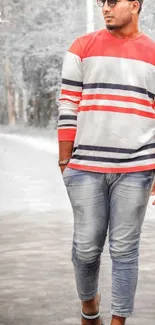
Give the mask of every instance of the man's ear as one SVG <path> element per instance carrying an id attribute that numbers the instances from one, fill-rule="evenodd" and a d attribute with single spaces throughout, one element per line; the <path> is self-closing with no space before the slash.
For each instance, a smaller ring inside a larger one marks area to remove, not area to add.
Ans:
<path id="1" fill-rule="evenodd" d="M 132 8 L 133 6 L 132 13 L 134 14 L 138 14 L 140 11 L 140 6 L 141 6 L 139 1 L 137 0 L 136 0 L 132 2 Z"/>

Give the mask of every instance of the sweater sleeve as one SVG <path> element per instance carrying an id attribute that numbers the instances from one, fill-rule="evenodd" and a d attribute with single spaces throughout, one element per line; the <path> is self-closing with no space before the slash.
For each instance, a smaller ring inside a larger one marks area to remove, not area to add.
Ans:
<path id="1" fill-rule="evenodd" d="M 58 132 L 58 141 L 74 141 L 76 133 L 77 121 L 77 113 L 82 94 L 83 79 L 82 72 L 82 61 L 81 46 L 78 38 L 72 45 L 68 51 L 65 57 L 63 65 L 62 74 L 62 79 L 61 94 L 59 100 L 59 109 Z"/>

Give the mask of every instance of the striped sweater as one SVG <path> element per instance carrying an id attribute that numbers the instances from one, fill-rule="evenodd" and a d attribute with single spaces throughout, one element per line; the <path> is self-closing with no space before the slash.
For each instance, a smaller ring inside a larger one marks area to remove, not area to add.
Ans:
<path id="1" fill-rule="evenodd" d="M 138 171 L 155 169 L 155 43 L 144 34 L 134 39 L 119 39 L 113 36 L 106 30 L 100 30 L 78 38 L 72 45 L 66 55 L 64 61 L 62 75 L 62 85 L 59 109 L 58 136 L 59 141 L 74 141 L 74 149 L 68 167 L 82 170 L 107 173 L 115 173 L 138 172 Z"/>

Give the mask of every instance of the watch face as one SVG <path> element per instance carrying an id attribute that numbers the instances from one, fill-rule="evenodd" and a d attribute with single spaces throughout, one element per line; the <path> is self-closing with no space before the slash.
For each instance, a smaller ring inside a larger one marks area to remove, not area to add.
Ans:
<path id="1" fill-rule="evenodd" d="M 59 162 L 59 166 L 64 166 L 68 164 L 70 159 L 66 159 L 64 160 L 59 160 L 58 164 Z"/>

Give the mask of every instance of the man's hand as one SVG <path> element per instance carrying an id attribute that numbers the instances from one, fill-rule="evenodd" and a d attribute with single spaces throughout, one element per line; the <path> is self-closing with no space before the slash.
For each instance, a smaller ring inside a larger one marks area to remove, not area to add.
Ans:
<path id="1" fill-rule="evenodd" d="M 67 166 L 68 165 L 63 165 L 65 166 L 60 166 L 61 173 L 63 174 L 64 171 Z"/>
<path id="2" fill-rule="evenodd" d="M 155 183 L 154 183 L 151 193 L 152 196 L 155 196 Z M 155 206 L 155 199 L 152 204 Z"/>
<path id="3" fill-rule="evenodd" d="M 73 141 L 59 141 L 59 164 L 61 160 L 61 162 L 65 163 L 60 166 L 61 165 L 59 165 L 62 175 L 64 171 L 67 166 L 70 159 L 72 155 L 73 147 L 73 143 L 74 145 Z"/>

